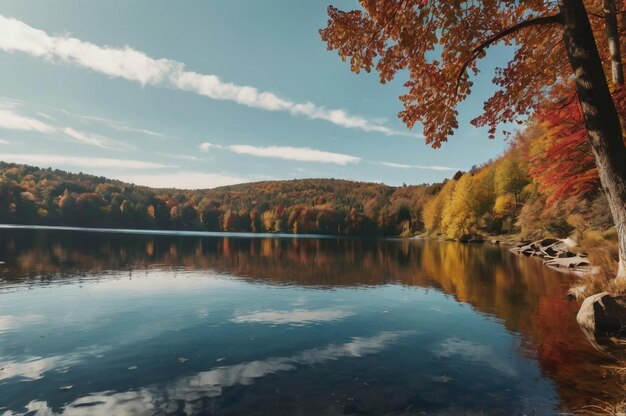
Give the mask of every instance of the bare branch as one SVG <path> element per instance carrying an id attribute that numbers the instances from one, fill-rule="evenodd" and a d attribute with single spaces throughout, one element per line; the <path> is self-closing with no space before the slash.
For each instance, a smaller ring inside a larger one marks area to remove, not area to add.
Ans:
<path id="1" fill-rule="evenodd" d="M 557 23 L 561 23 L 561 15 L 559 12 L 558 14 L 528 19 L 521 22 L 498 33 L 480 44 L 472 50 L 472 54 L 464 63 L 460 70 L 457 78 L 455 94 L 458 93 L 459 86 L 462 78 L 470 64 L 476 60 L 480 54 L 482 52 L 499 40 L 520 30 L 529 27 L 541 25 L 549 25 Z"/>

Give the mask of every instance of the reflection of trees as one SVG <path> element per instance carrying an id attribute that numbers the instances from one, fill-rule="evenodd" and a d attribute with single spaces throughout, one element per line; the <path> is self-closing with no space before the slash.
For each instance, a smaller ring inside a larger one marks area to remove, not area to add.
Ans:
<path id="1" fill-rule="evenodd" d="M 568 407 L 576 407 L 591 403 L 592 398 L 607 398 L 621 392 L 617 384 L 604 378 L 601 366 L 610 362 L 588 344 L 574 320 L 577 305 L 566 300 L 564 295 L 570 279 L 545 268 L 539 262 L 515 256 L 497 247 L 482 245 L 467 245 L 434 241 L 344 240 L 331 239 L 211 238 L 124 235 L 65 232 L 48 233 L 24 230 L 14 231 L 2 230 L 0 237 L 0 259 L 7 262 L 0 270 L 0 276 L 6 284 L 35 280 L 51 280 L 59 276 L 76 275 L 96 278 L 108 270 L 141 270 L 149 268 L 183 268 L 189 270 L 209 270 L 272 284 L 295 284 L 318 287 L 374 285 L 396 283 L 411 286 L 436 288 L 471 306 L 480 312 L 498 319 L 508 330 L 521 335 L 523 354 L 537 359 L 545 375 L 554 380 L 557 389 Z"/>

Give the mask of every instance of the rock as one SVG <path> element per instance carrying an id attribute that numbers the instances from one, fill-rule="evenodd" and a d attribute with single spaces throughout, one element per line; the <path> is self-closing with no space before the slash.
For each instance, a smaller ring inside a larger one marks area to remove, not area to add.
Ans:
<path id="1" fill-rule="evenodd" d="M 557 243 L 562 242 L 560 240 L 548 238 L 545 238 L 545 239 L 535 242 L 534 244 L 538 245 L 541 247 L 546 247 L 551 246 Z"/>
<path id="2" fill-rule="evenodd" d="M 500 240 L 496 239 L 492 239 L 491 242 L 493 244 L 500 244 L 501 242 Z"/>
<path id="3" fill-rule="evenodd" d="M 459 242 L 464 242 L 464 243 L 468 242 L 472 239 L 472 235 L 470 234 L 463 234 L 465 235 L 461 235 L 458 239 Z"/>
<path id="4" fill-rule="evenodd" d="M 568 248 L 573 248 L 578 246 L 577 242 L 575 240 L 570 237 L 569 237 L 562 240 L 560 241 Z"/>
<path id="5" fill-rule="evenodd" d="M 585 253 L 579 255 L 569 250 L 576 243 L 570 239 L 561 240 L 549 238 L 545 238 L 533 242 L 525 241 L 509 250 L 515 254 L 521 254 L 528 257 L 536 256 L 543 259 L 545 265 L 558 271 L 563 271 L 572 272 L 578 274 L 583 274 L 592 270 L 591 266 Z"/>
<path id="6" fill-rule="evenodd" d="M 572 257 L 560 257 L 545 261 L 544 264 L 547 266 L 551 266 L 557 268 L 575 268 L 586 267 L 590 266 L 588 260 L 577 256 Z"/>
<path id="7" fill-rule="evenodd" d="M 548 247 L 540 251 L 546 256 L 553 257 L 555 257 L 560 253 L 552 247 Z"/>
<path id="8" fill-rule="evenodd" d="M 612 296 L 607 291 L 587 297 L 583 302 L 577 316 L 577 321 L 582 328 L 594 334 L 611 335 L 626 335 L 626 296 Z"/>

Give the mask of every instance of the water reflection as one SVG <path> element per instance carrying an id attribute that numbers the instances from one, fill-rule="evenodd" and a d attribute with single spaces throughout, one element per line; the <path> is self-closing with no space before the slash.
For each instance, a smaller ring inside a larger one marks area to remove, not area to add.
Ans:
<path id="1" fill-rule="evenodd" d="M 296 370 L 299 365 L 312 365 L 347 357 L 359 358 L 369 354 L 376 354 L 408 333 L 400 332 L 383 332 L 369 338 L 355 337 L 348 343 L 307 350 L 291 356 L 271 358 L 265 360 L 241 363 L 236 365 L 218 367 L 209 371 L 200 372 L 192 376 L 182 378 L 170 384 L 141 387 L 136 391 L 128 392 L 113 392 L 109 391 L 94 393 L 78 398 L 66 405 L 60 412 L 56 412 L 44 401 L 32 401 L 27 404 L 26 409 L 40 415 L 52 414 L 65 415 L 118 415 L 153 414 L 157 408 L 167 413 L 175 413 L 182 411 L 189 415 L 208 410 L 202 401 L 205 397 L 212 398 L 221 395 L 224 388 L 239 385 L 251 385 L 258 379 L 275 373 Z"/>
<path id="2" fill-rule="evenodd" d="M 516 376 L 517 372 L 514 368 L 496 354 L 490 346 L 478 344 L 470 341 L 454 338 L 450 338 L 442 342 L 434 352 L 435 355 L 447 358 L 456 355 L 460 356 L 470 362 L 485 364 L 498 371 L 511 376 Z"/>
<path id="3" fill-rule="evenodd" d="M 296 309 L 291 311 L 269 311 L 257 312 L 246 314 L 241 314 L 232 319 L 232 322 L 239 323 L 265 323 L 277 325 L 282 324 L 302 325 L 311 323 L 322 322 L 329 322 L 353 315 L 348 311 L 327 309 L 311 310 Z"/>
<path id="4" fill-rule="evenodd" d="M 335 325 L 350 331 L 358 321 L 362 327 L 384 327 L 383 322 L 402 322 L 416 312 L 450 323 L 477 313 L 494 321 L 519 340 L 511 352 L 501 346 L 512 341 L 495 339 L 491 333 L 458 334 L 451 328 L 432 326 L 439 338 L 428 341 L 430 334 L 419 336 L 404 329 L 393 331 L 385 330 L 369 336 L 354 336 L 344 343 L 329 342 L 286 355 L 273 355 L 267 346 L 267 358 L 255 360 L 252 353 L 239 361 L 165 382 L 96 393 L 90 387 L 70 401 L 55 403 L 38 400 L 28 401 L 28 410 L 41 413 L 84 414 L 141 414 L 152 408 L 168 413 L 209 413 L 216 403 L 205 398 L 219 396 L 229 386 L 229 401 L 245 393 L 236 389 L 284 371 L 299 377 L 297 367 L 378 353 L 386 346 L 412 334 L 414 355 L 427 347 L 432 357 L 429 365 L 463 373 L 489 368 L 508 380 L 528 377 L 522 364 L 511 361 L 510 353 L 536 362 L 542 377 L 552 384 L 562 408 L 572 409 L 620 395 L 622 388 L 605 374 L 602 366 L 613 363 L 609 357 L 590 346 L 574 320 L 577 305 L 564 299 L 569 279 L 544 268 L 539 262 L 513 256 L 498 247 L 422 241 L 210 238 L 128 235 L 0 230 L 0 276 L 5 294 L 44 284 L 103 281 L 98 287 L 98 297 L 105 293 L 137 293 L 137 303 L 145 295 L 163 296 L 162 291 L 197 290 L 197 275 L 225 275 L 264 287 L 295 288 L 287 303 L 275 307 L 269 297 L 266 304 L 238 304 L 233 312 L 194 303 L 196 320 L 210 320 L 224 311 L 229 331 L 267 331 L 267 326 L 289 332 L 305 325 L 308 336 L 331 341 L 337 334 L 321 332 L 325 325 Z M 394 382 L 422 393 L 405 397 L 399 387 L 392 403 L 414 403 L 394 410 L 394 414 L 410 413 L 410 407 L 430 403 L 432 412 L 454 411 L 454 407 L 434 405 L 454 393 L 455 405 L 475 403 L 452 376 L 433 373 Z M 0 380 L 24 379 L 37 380 L 53 370 L 58 372 L 85 357 L 85 352 L 66 356 L 27 356 L 21 361 L 9 361 L 0 374 Z M 128 340 L 152 339 L 165 331 L 192 331 L 197 322 L 188 320 L 145 319 L 125 335 L 112 316 L 101 315 L 98 322 Z M 392 287 L 433 289 L 472 307 L 469 311 L 453 309 L 447 301 L 427 302 L 432 297 L 397 292 L 384 303 L 368 296 L 370 289 Z M 45 314 L 4 312 L 0 317 L 0 335 L 21 328 L 46 326 Z M 331 302 L 325 296 L 323 304 L 298 288 L 308 288 L 326 293 L 327 289 L 358 288 Z M 360 409 L 389 411 L 389 404 L 381 404 L 365 393 L 362 400 L 371 400 L 369 407 L 361 405 Z M 169 276 L 193 274 L 193 279 L 162 280 L 155 277 L 153 271 L 169 271 Z M 322 369 L 314 375 L 308 374 L 306 383 L 314 384 L 329 377 Z M 372 301 L 369 320 L 361 322 L 355 308 L 367 308 Z M 360 393 L 351 391 L 354 382 L 336 381 L 337 386 L 358 398 Z M 135 278 L 148 274 L 148 280 L 138 286 L 120 276 Z M 424 384 L 438 379 L 440 385 L 453 386 L 454 392 Z M 229 404 L 232 412 L 249 410 L 242 404 Z M 212 280 L 210 284 L 228 286 L 228 280 Z M 341 406 L 340 411 L 354 410 L 350 403 Z M 294 386 L 282 387 L 297 396 Z M 404 309 L 392 310 L 393 304 L 401 304 Z M 457 359 L 466 369 L 456 368 Z M 300 409 L 291 402 L 291 410 Z M 378 380 L 382 386 L 390 381 Z"/>

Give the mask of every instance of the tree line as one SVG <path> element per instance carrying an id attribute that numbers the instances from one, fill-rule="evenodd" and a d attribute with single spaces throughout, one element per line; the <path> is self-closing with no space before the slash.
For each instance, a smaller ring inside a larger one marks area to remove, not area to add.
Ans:
<path id="1" fill-rule="evenodd" d="M 75 174 L 63 171 L 0 162 L 0 223 L 101 227 L 279 233 L 350 235 L 411 235 L 423 229 L 421 210 L 426 200 L 437 191 L 438 185 L 405 186 L 399 188 L 378 184 L 329 179 L 313 179 L 251 183 L 206 190 L 153 189 L 81 173 Z"/>

